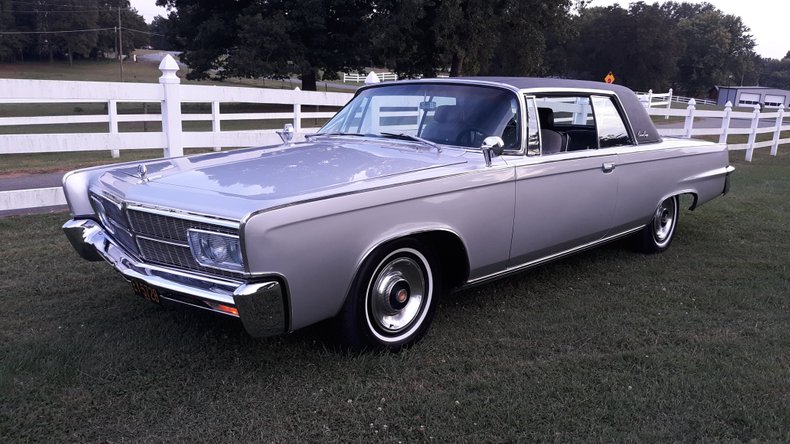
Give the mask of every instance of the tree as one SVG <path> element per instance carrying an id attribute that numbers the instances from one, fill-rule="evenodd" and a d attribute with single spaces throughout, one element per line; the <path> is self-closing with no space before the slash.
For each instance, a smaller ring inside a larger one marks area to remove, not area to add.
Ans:
<path id="1" fill-rule="evenodd" d="M 571 35 L 571 21 L 569 13 L 572 4 L 571 0 L 538 1 L 534 0 L 506 0 L 500 10 L 499 21 L 493 30 L 497 35 L 497 43 L 493 49 L 493 56 L 481 73 L 489 75 L 520 76 L 529 76 L 544 75 L 552 71 L 549 52 L 552 47 L 559 48 L 564 47 Z"/>
<path id="2" fill-rule="evenodd" d="M 371 19 L 371 27 L 378 32 L 371 33 L 372 43 L 372 62 L 389 67 L 401 77 L 410 78 L 418 76 L 435 77 L 437 69 L 450 64 L 437 44 L 438 5 L 435 0 L 383 0 L 376 3 L 376 7 Z"/>
<path id="3" fill-rule="evenodd" d="M 169 18 L 158 16 L 154 18 L 149 26 L 149 32 L 151 32 L 151 44 L 155 49 L 166 50 L 174 50 L 176 48 L 171 39 L 172 37 L 172 32 L 169 20 Z"/>
<path id="4" fill-rule="evenodd" d="M 764 66 L 761 73 L 760 82 L 761 85 L 776 88 L 790 90 L 790 52 L 781 60 L 771 59 L 763 59 Z"/>
<path id="5" fill-rule="evenodd" d="M 389 0 L 376 3 L 372 27 L 377 30 L 374 54 L 381 55 L 373 60 L 384 60 L 388 66 L 402 75 L 411 76 L 418 74 L 433 77 L 437 68 L 449 67 L 451 75 L 528 75 L 546 72 L 545 55 L 548 41 L 563 42 L 567 34 L 571 0 L 538 1 L 534 0 L 408 0 L 404 1 Z"/>
<path id="6" fill-rule="evenodd" d="M 373 3 L 368 0 L 287 0 L 253 1 L 245 0 L 212 2 L 200 0 L 158 0 L 158 4 L 173 8 L 169 18 L 180 39 L 185 43 L 184 59 L 191 69 L 189 78 L 203 78 L 208 76 L 281 77 L 291 73 L 301 74 L 303 89 L 315 90 L 317 76 L 321 70 L 325 78 L 333 78 L 339 70 L 359 69 L 367 63 L 367 21 L 372 13 Z"/>
<path id="7" fill-rule="evenodd" d="M 47 21 L 47 28 L 55 30 L 97 29 L 98 13 L 98 6 L 96 0 L 59 0 L 58 4 L 50 6 L 60 8 L 51 13 L 45 13 L 44 17 Z M 58 52 L 66 55 L 70 65 L 73 64 L 74 54 L 88 56 L 97 43 L 97 32 L 73 32 L 69 33 L 53 34 L 49 37 L 50 49 L 55 48 Z M 52 52 L 50 52 L 50 61 L 52 58 Z"/>
<path id="8" fill-rule="evenodd" d="M 642 2 L 631 4 L 628 10 L 615 6 L 604 8 L 586 8 L 573 20 L 579 36 L 569 45 L 569 74 L 573 77 L 600 81 L 607 72 L 612 71 L 616 74 L 617 82 L 639 90 L 668 88 L 673 82 L 676 71 L 676 64 L 682 49 L 682 44 L 675 35 L 675 25 L 667 13 L 656 4 L 648 5 Z"/>
<path id="9" fill-rule="evenodd" d="M 709 4 L 704 3 L 699 5 L 693 4 L 668 2 L 662 6 L 677 22 L 677 32 L 686 47 L 678 61 L 678 75 L 677 82 L 679 90 L 690 96 L 702 95 L 715 85 L 724 83 L 731 79 L 742 80 L 749 69 L 750 61 L 754 59 L 754 40 L 739 16 L 725 14 Z"/>
<path id="10" fill-rule="evenodd" d="M 17 55 L 22 56 L 23 53 L 22 48 L 25 44 L 25 36 L 21 35 L 0 35 L 0 61 L 15 60 Z M 0 30 L 18 30 L 20 29 L 17 23 L 17 15 L 14 10 L 17 3 L 10 0 L 0 0 Z"/>

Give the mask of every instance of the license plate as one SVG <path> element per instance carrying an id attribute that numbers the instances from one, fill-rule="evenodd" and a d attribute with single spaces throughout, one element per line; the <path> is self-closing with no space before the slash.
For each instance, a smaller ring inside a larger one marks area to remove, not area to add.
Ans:
<path id="1" fill-rule="evenodd" d="M 131 282 L 135 294 L 151 302 L 158 304 L 160 303 L 160 300 L 158 291 L 144 282 L 135 280 Z"/>

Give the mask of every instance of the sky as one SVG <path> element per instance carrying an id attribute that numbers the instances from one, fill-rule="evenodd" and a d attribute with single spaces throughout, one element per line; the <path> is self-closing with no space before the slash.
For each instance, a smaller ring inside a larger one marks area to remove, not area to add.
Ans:
<path id="1" fill-rule="evenodd" d="M 756 42 L 755 51 L 763 57 L 782 59 L 790 49 L 790 26 L 788 22 L 790 18 L 790 1 L 786 0 L 710 0 L 706 1 L 726 13 L 740 16 L 745 25 L 749 27 Z M 150 23 L 156 15 L 167 15 L 166 8 L 156 7 L 156 0 L 131 0 L 131 5 Z M 616 0 L 593 0 L 590 6 L 607 6 L 616 4 L 626 8 L 630 1 Z M 701 0 L 684 0 L 693 3 L 701 3 Z M 653 0 L 646 0 L 646 3 L 653 3 Z"/>

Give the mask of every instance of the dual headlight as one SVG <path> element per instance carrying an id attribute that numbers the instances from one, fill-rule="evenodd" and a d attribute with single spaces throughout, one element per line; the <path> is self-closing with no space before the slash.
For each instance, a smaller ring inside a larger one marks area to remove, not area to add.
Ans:
<path id="1" fill-rule="evenodd" d="M 195 229 L 188 230 L 188 238 L 191 251 L 195 259 L 201 266 L 234 271 L 244 271 L 240 241 L 238 236 Z"/>

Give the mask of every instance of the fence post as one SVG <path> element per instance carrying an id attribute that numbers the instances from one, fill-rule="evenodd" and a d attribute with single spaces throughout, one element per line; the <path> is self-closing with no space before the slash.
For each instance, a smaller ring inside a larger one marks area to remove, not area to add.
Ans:
<path id="1" fill-rule="evenodd" d="M 653 90 L 651 89 L 648 90 L 647 99 L 647 107 L 648 109 L 651 108 L 653 99 Z"/>
<path id="2" fill-rule="evenodd" d="M 693 125 L 695 110 L 696 100 L 692 98 L 688 103 L 687 112 L 685 120 L 684 129 L 684 138 L 690 138 L 692 133 Z"/>
<path id="3" fill-rule="evenodd" d="M 669 117 L 669 112 L 671 108 L 671 106 L 673 95 L 673 90 L 671 87 L 668 92 L 667 103 L 666 109 L 665 120 L 668 120 L 670 116 Z"/>
<path id="4" fill-rule="evenodd" d="M 757 131 L 760 115 L 760 105 L 754 105 L 754 108 L 751 125 L 751 129 L 748 140 L 748 145 L 746 153 L 745 160 L 751 162 L 752 160 Z"/>
<path id="5" fill-rule="evenodd" d="M 722 132 L 720 136 L 719 143 L 722 144 L 727 144 L 732 108 L 732 104 L 729 100 L 725 105 L 724 114 L 722 120 L 722 126 L 721 128 Z"/>
<path id="6" fill-rule="evenodd" d="M 217 152 L 221 150 L 221 146 L 219 142 L 220 138 L 221 125 L 220 118 L 220 101 L 212 101 L 212 130 L 214 142 L 213 150 Z"/>
<path id="7" fill-rule="evenodd" d="M 301 91 L 299 87 L 296 87 L 294 90 L 296 96 L 295 98 L 293 107 L 294 109 L 293 114 L 294 112 L 293 120 L 294 132 L 298 134 L 301 132 Z"/>
<path id="8" fill-rule="evenodd" d="M 778 147 L 780 138 L 781 128 L 783 124 L 784 114 L 784 106 L 780 105 L 777 111 L 776 128 L 773 137 L 773 142 L 770 153 L 773 157 L 777 155 Z"/>
<path id="9" fill-rule="evenodd" d="M 118 126 L 117 107 L 117 100 L 112 99 L 108 101 L 109 130 L 110 134 L 116 137 L 110 136 L 110 142 L 111 146 L 115 145 L 117 147 L 117 135 L 119 132 Z M 115 149 L 111 149 L 111 158 L 119 158 L 120 152 L 118 148 L 114 148 Z"/>
<path id="10" fill-rule="evenodd" d="M 183 155 L 182 131 L 182 123 L 180 90 L 179 86 L 180 80 L 176 74 L 179 68 L 175 59 L 169 53 L 163 59 L 159 66 L 162 75 L 159 79 L 159 83 L 163 86 L 164 98 L 162 105 L 162 126 L 167 145 L 164 149 L 164 157 L 175 157 Z"/>

